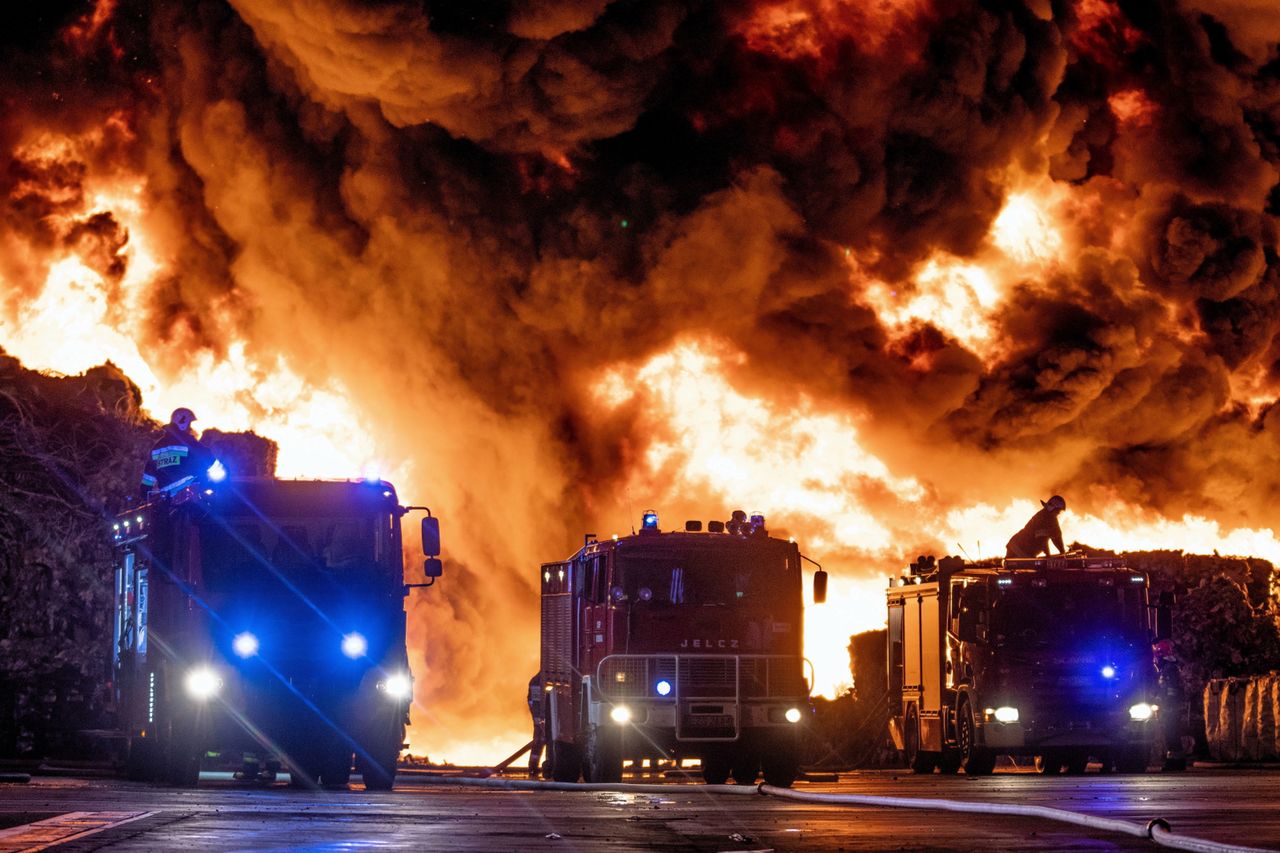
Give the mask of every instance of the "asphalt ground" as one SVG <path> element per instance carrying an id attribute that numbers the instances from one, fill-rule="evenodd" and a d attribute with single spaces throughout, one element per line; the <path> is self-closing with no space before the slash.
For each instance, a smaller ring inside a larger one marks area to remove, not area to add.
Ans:
<path id="1" fill-rule="evenodd" d="M 0 785 L 0 853 L 45 849 L 69 851 L 447 850 L 451 851 L 574 850 L 740 851 L 1023 850 L 1083 851 L 1160 849 L 1150 841 L 1040 820 L 911 810 L 801 804 L 768 797 L 713 795 L 697 784 L 670 782 L 657 794 L 487 790 L 425 784 L 423 774 L 403 772 L 393 793 L 366 792 L 357 779 L 344 791 L 295 791 L 282 782 L 263 786 L 233 781 L 229 774 L 204 774 L 197 790 L 175 790 L 104 778 L 34 778 L 29 784 Z M 1184 774 L 1102 775 L 1045 778 L 1028 772 L 1003 771 L 986 778 L 918 776 L 886 770 L 841 774 L 836 782 L 798 782 L 798 790 L 1041 805 L 1141 823 L 1160 816 L 1177 832 L 1221 842 L 1280 850 L 1280 771 L 1194 768 Z"/>

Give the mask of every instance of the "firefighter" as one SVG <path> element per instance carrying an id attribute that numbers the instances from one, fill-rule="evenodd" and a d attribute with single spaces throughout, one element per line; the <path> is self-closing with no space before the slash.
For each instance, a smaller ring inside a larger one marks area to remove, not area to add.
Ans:
<path id="1" fill-rule="evenodd" d="M 1066 507 L 1064 498 L 1055 494 L 1047 501 L 1041 501 L 1042 509 L 1035 514 L 1022 529 L 1013 536 L 1007 544 L 1006 558 L 1034 558 L 1042 553 L 1049 555 L 1049 542 L 1055 545 L 1059 553 L 1066 554 L 1058 516 Z"/>
<path id="2" fill-rule="evenodd" d="M 211 469 L 219 466 L 212 453 L 194 434 L 191 427 L 196 418 L 190 409 L 182 407 L 173 411 L 161 437 L 152 448 L 142 476 L 141 484 L 144 497 L 162 496 L 173 497 L 189 486 L 204 482 L 212 474 Z"/>

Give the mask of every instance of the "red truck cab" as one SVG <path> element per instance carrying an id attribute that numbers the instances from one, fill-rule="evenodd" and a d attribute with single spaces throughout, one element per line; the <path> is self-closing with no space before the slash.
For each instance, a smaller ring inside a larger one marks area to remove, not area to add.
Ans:
<path id="1" fill-rule="evenodd" d="M 656 514 L 648 512 L 639 533 L 597 542 L 592 536 L 570 559 L 541 565 L 541 707 L 533 707 L 541 741 L 548 746 L 547 774 L 558 781 L 617 781 L 625 761 L 700 759 L 707 782 L 753 784 L 761 768 L 770 784 L 790 785 L 799 771 L 801 730 L 811 711 L 802 650 L 803 624 L 801 556 L 795 543 L 769 536 L 761 516 L 721 523 L 688 522 L 682 531 L 661 532 Z"/>

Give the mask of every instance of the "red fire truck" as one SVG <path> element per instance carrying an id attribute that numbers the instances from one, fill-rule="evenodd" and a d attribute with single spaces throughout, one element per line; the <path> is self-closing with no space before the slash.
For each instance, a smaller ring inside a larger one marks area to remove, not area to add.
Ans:
<path id="1" fill-rule="evenodd" d="M 531 703 L 540 741 L 548 746 L 546 774 L 558 781 L 618 781 L 625 760 L 700 758 L 707 783 L 754 783 L 761 769 L 770 784 L 790 786 L 799 771 L 801 730 L 811 711 L 803 654 L 802 556 L 793 542 L 768 536 L 763 516 L 735 512 L 731 522 L 687 522 L 683 531 L 661 532 L 656 512 L 645 512 L 640 533 L 601 542 L 589 535 L 583 548 L 568 560 L 541 565 L 541 668 Z M 826 577 L 820 567 L 815 577 L 815 597 L 824 598 Z"/>
<path id="2" fill-rule="evenodd" d="M 202 757 L 211 752 L 258 755 L 267 763 L 281 761 L 295 784 L 344 787 L 354 760 L 368 788 L 390 789 L 403 743 L 413 691 L 405 644 L 404 598 L 412 586 L 429 586 L 441 573 L 438 520 L 428 514 L 422 524 L 427 584 L 405 584 L 399 521 L 412 508 L 399 505 L 394 488 L 384 481 L 325 482 L 254 479 L 217 482 L 132 508 L 115 520 L 113 532 L 118 558 L 115 574 L 114 681 L 117 713 L 127 748 L 127 768 L 133 778 L 184 786 L 196 785 Z"/>
<path id="3" fill-rule="evenodd" d="M 906 763 L 916 772 L 990 774 L 1000 754 L 1032 756 L 1041 773 L 1083 772 L 1091 758 L 1128 773 L 1145 771 L 1160 736 L 1158 688 L 1151 643 L 1168 634 L 1168 607 L 1148 605 L 1148 577 L 1115 558 L 1100 559 L 1074 554 L 1061 557 L 966 562 L 957 557 L 919 559 L 887 589 L 890 732 Z"/>

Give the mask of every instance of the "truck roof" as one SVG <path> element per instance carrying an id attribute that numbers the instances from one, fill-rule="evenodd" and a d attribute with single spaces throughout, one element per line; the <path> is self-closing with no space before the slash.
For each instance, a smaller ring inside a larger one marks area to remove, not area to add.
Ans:
<path id="1" fill-rule="evenodd" d="M 386 481 L 350 480 L 289 480 L 269 478 L 233 478 L 224 483 L 207 486 L 204 498 L 207 504 L 216 511 L 235 513 L 253 509 L 270 516 L 298 516 L 334 514 L 335 510 L 358 513 L 396 511 L 399 505 L 394 486 Z"/>
<path id="2" fill-rule="evenodd" d="M 701 551 L 750 550 L 789 550 L 797 547 L 794 542 L 765 535 L 746 536 L 724 533 L 672 531 L 668 532 L 643 532 L 627 536 L 589 542 L 568 559 L 574 559 L 612 550 L 623 554 L 656 553 L 697 550 Z"/>
<path id="3" fill-rule="evenodd" d="M 900 579 L 900 585 L 890 587 L 889 591 L 956 578 L 996 578 L 1041 577 L 1059 582 L 1072 577 L 1100 577 L 1124 574 L 1134 583 L 1147 583 L 1147 575 L 1145 571 L 1131 567 L 1123 557 L 1091 557 L 1080 555 L 1054 557 L 991 559 L 969 562 L 954 558 L 944 558 L 929 566 L 927 572 L 917 572 L 915 563 Z"/>

